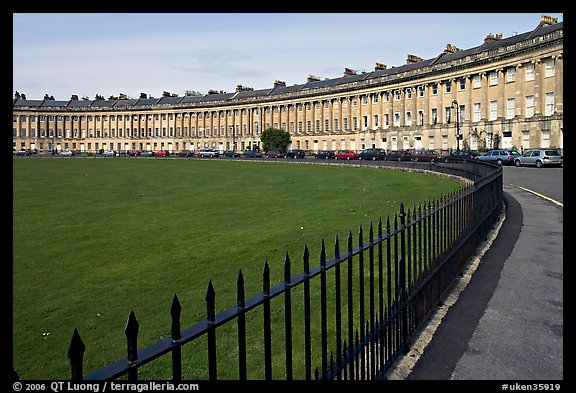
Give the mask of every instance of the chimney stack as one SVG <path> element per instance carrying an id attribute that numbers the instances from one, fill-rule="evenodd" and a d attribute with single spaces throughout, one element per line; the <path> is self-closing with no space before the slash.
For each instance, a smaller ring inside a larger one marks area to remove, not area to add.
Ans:
<path id="1" fill-rule="evenodd" d="M 380 63 L 376 63 L 375 66 L 375 71 L 382 70 L 383 70 L 387 69 L 387 65 L 385 64 Z"/>
<path id="2" fill-rule="evenodd" d="M 417 63 L 423 60 L 421 57 L 412 54 L 408 54 L 407 57 L 407 61 L 406 59 L 407 64 L 410 64 Z"/>

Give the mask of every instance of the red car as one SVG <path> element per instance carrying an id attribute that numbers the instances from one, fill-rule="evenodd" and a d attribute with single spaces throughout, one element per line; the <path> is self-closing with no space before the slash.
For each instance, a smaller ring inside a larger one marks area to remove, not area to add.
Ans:
<path id="1" fill-rule="evenodd" d="M 154 152 L 154 156 L 159 157 L 165 157 L 169 155 L 168 151 L 166 150 L 160 150 L 162 151 L 158 151 Z"/>
<path id="2" fill-rule="evenodd" d="M 282 158 L 283 156 L 283 154 L 277 151 L 269 151 L 265 153 L 264 156 L 268 158 Z"/>
<path id="3" fill-rule="evenodd" d="M 358 159 L 359 155 L 356 153 L 350 150 L 340 150 L 335 154 L 335 159 L 340 160 L 354 160 Z"/>
<path id="4" fill-rule="evenodd" d="M 133 150 L 128 152 L 128 156 L 139 156 L 140 154 L 141 153 L 137 150 Z"/>

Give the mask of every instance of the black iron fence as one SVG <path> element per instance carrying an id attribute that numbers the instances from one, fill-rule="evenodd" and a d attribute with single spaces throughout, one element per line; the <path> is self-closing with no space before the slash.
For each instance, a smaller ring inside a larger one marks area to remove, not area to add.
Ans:
<path id="1" fill-rule="evenodd" d="M 323 240 L 318 264 L 311 267 L 311 257 L 305 245 L 302 260 L 302 271 L 294 276 L 290 255 L 286 254 L 284 265 L 284 281 L 272 287 L 268 263 L 264 263 L 261 294 L 246 298 L 242 271 L 237 276 L 237 304 L 217 313 L 215 307 L 216 290 L 210 281 L 206 294 L 206 319 L 182 330 L 180 322 L 181 305 L 177 295 L 173 296 L 171 308 L 171 336 L 144 348 L 138 349 L 139 324 L 134 313 L 130 313 L 126 326 L 127 354 L 125 358 L 84 376 L 83 363 L 85 346 L 78 331 L 74 330 L 68 352 L 72 379 L 101 380 L 126 376 L 130 380 L 137 380 L 140 367 L 166 355 L 171 356 L 172 379 L 189 379 L 183 372 L 183 347 L 201 337 L 206 340 L 205 352 L 209 380 L 219 379 L 218 329 L 235 324 L 234 365 L 227 361 L 223 367 L 237 369 L 237 379 L 250 379 L 247 351 L 253 344 L 254 332 L 246 327 L 246 316 L 252 310 L 258 310 L 260 335 L 263 355 L 263 378 L 267 380 L 279 375 L 286 379 L 381 379 L 400 356 L 408 351 L 409 345 L 418 329 L 423 325 L 498 219 L 502 208 L 502 170 L 492 165 L 465 161 L 437 165 L 408 163 L 393 166 L 444 172 L 467 178 L 471 181 L 459 191 L 409 209 L 402 204 L 397 215 L 369 228 L 367 238 L 361 226 L 356 238 L 350 230 L 345 246 L 336 237 L 332 259 L 328 257 L 326 247 Z M 281 326 L 281 337 L 273 331 L 276 326 Z"/>

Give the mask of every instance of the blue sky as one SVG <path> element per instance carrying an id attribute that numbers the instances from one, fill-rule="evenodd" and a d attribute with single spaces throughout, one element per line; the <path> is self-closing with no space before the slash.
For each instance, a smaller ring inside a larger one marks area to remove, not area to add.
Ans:
<path id="1" fill-rule="evenodd" d="M 310 74 L 325 78 L 340 77 L 346 67 L 361 71 L 373 71 L 376 62 L 392 67 L 405 64 L 407 54 L 413 54 L 428 59 L 441 53 L 448 42 L 464 50 L 480 45 L 487 34 L 503 34 L 504 38 L 532 30 L 539 24 L 542 13 L 563 20 L 563 13 L 542 12 L 534 13 L 308 13 L 13 13 L 13 89 L 26 94 L 27 99 L 42 99 L 46 93 L 60 100 L 68 100 L 72 94 L 93 98 L 97 93 L 106 97 L 123 93 L 137 99 L 142 92 L 159 98 L 164 90 L 183 96 L 188 89 L 206 94 L 209 89 L 233 92 L 238 84 L 258 89 L 271 88 L 275 80 L 285 81 L 288 86 L 304 83 Z"/>

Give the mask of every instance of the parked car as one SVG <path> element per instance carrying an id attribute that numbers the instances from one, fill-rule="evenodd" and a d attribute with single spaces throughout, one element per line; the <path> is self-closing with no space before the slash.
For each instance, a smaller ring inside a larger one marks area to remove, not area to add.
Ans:
<path id="1" fill-rule="evenodd" d="M 558 150 L 552 149 L 532 149 L 534 150 L 529 150 L 524 153 L 520 155 L 515 156 L 514 162 L 515 166 L 519 167 L 524 166 L 534 166 L 538 168 L 545 166 L 563 166 L 563 157 Z"/>
<path id="2" fill-rule="evenodd" d="M 340 160 L 354 160 L 358 159 L 359 155 L 355 152 L 350 150 L 339 150 L 335 155 L 335 159 Z"/>
<path id="3" fill-rule="evenodd" d="M 179 158 L 180 157 L 192 157 L 194 156 L 194 152 L 189 150 L 183 150 L 178 153 Z"/>
<path id="4" fill-rule="evenodd" d="M 326 150 L 322 150 L 315 154 L 315 158 L 318 159 L 334 159 L 335 157 L 335 153 L 332 151 Z"/>
<path id="5" fill-rule="evenodd" d="M 471 160 L 475 159 L 478 155 L 478 152 L 473 151 L 469 150 L 457 150 L 455 151 L 454 151 L 448 155 L 442 156 L 442 159 L 446 162 L 461 160 Z"/>
<path id="6" fill-rule="evenodd" d="M 227 150 L 223 152 L 223 156 L 230 157 L 240 157 L 241 155 L 240 153 L 232 150 Z"/>
<path id="7" fill-rule="evenodd" d="M 15 155 L 18 156 L 27 156 L 31 155 L 31 152 L 28 150 L 20 150 L 17 152 L 15 152 Z"/>
<path id="8" fill-rule="evenodd" d="M 116 155 L 114 151 L 112 150 L 106 150 L 103 152 L 103 156 L 106 157 L 115 157 Z"/>
<path id="9" fill-rule="evenodd" d="M 388 152 L 386 156 L 386 160 L 391 161 L 409 161 L 413 158 L 410 152 L 406 150 L 391 150 L 393 151 Z"/>
<path id="10" fill-rule="evenodd" d="M 283 156 L 283 154 L 278 151 L 268 151 L 263 155 L 267 158 L 282 158 Z"/>
<path id="11" fill-rule="evenodd" d="M 258 158 L 262 157 L 262 153 L 258 152 L 260 151 L 252 150 L 246 150 L 242 153 L 241 157 L 248 158 Z"/>
<path id="12" fill-rule="evenodd" d="M 154 152 L 154 156 L 157 157 L 164 157 L 169 156 L 169 152 L 166 150 L 162 150 Z"/>
<path id="13" fill-rule="evenodd" d="M 200 149 L 197 153 L 196 155 L 199 157 L 203 157 L 204 158 L 208 157 L 211 158 L 215 157 L 219 157 L 219 152 L 213 149 Z"/>
<path id="14" fill-rule="evenodd" d="M 478 155 L 475 159 L 486 162 L 490 162 L 501 166 L 504 165 L 513 165 L 515 160 L 518 155 L 516 151 L 505 149 L 497 149 L 488 151 L 483 155 Z"/>
<path id="15" fill-rule="evenodd" d="M 71 157 L 75 155 L 74 151 L 66 150 L 65 151 L 61 151 L 60 154 L 62 156 L 64 156 Z"/>
<path id="16" fill-rule="evenodd" d="M 429 162 L 434 163 L 440 159 L 441 157 L 436 150 L 415 150 L 412 154 L 412 159 L 413 161 L 424 162 Z"/>
<path id="17" fill-rule="evenodd" d="M 140 152 L 140 156 L 143 157 L 152 157 L 154 156 L 154 152 L 152 151 L 147 150 Z"/>
<path id="18" fill-rule="evenodd" d="M 371 149 L 366 149 L 361 151 L 358 156 L 359 161 L 360 160 L 385 160 L 386 158 L 386 152 L 384 149 L 380 148 L 369 148 Z"/>
<path id="19" fill-rule="evenodd" d="M 141 153 L 137 150 L 132 150 L 128 152 L 128 156 L 139 156 L 140 154 Z"/>
<path id="20" fill-rule="evenodd" d="M 297 149 L 293 149 L 285 153 L 284 158 L 305 158 L 306 154 L 304 150 Z"/>

